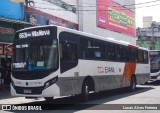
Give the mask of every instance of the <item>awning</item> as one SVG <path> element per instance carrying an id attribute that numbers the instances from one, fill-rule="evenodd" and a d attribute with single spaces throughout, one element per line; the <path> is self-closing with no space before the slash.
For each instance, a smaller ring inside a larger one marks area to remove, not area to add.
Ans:
<path id="1" fill-rule="evenodd" d="M 17 20 L 9 19 L 1 17 L 0 16 L 0 21 L 4 21 L 13 23 L 22 24 L 31 25 L 36 26 L 36 25 L 25 21 L 21 21 Z"/>
<path id="2" fill-rule="evenodd" d="M 0 35 L 0 42 L 12 43 L 13 41 L 14 36 L 16 31 L 22 29 L 26 27 L 36 26 L 36 25 L 23 21 L 16 20 L 4 18 L 2 17 L 0 17 L 0 28 L 4 30 L 1 30 Z"/>

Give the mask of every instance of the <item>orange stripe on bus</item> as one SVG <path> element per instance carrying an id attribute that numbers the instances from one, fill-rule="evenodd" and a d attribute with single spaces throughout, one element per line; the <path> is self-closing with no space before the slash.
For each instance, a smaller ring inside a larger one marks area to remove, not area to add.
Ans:
<path id="1" fill-rule="evenodd" d="M 135 48 L 140 48 L 138 46 L 132 45 L 127 45 L 130 47 Z"/>
<path id="2" fill-rule="evenodd" d="M 123 74 L 121 81 L 121 87 L 122 87 L 125 79 L 125 77 L 127 81 L 128 80 L 130 82 L 133 74 L 135 74 L 136 67 L 136 63 L 126 63 L 125 66 Z"/>

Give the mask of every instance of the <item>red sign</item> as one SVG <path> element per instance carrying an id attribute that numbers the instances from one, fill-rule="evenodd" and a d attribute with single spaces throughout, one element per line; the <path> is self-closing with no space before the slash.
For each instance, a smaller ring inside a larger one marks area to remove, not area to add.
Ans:
<path id="1" fill-rule="evenodd" d="M 0 55 L 4 54 L 3 53 L 3 46 L 4 45 L 0 44 Z"/>
<path id="2" fill-rule="evenodd" d="M 13 52 L 12 45 L 6 45 L 4 50 L 4 54 L 11 55 L 13 55 Z"/>
<path id="3" fill-rule="evenodd" d="M 14 29 L 8 28 L 0 27 L 0 33 L 5 34 L 13 34 L 14 33 Z"/>
<path id="4" fill-rule="evenodd" d="M 122 33 L 127 34 L 133 36 L 135 36 L 136 31 L 135 26 L 135 13 L 132 11 L 128 9 L 123 7 L 120 5 L 116 3 L 111 0 L 97 0 L 97 26 L 107 29 L 108 29 Z"/>
<path id="5" fill-rule="evenodd" d="M 0 55 L 13 55 L 13 51 L 12 44 L 6 43 L 0 43 Z"/>

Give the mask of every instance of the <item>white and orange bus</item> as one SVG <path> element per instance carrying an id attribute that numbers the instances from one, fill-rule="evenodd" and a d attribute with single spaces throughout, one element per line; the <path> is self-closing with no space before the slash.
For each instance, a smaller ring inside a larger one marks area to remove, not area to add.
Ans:
<path id="1" fill-rule="evenodd" d="M 87 100 L 90 92 L 97 92 L 125 87 L 129 87 L 130 91 L 134 91 L 136 87 L 136 84 L 142 84 L 146 82 L 150 79 L 150 66 L 148 56 L 148 51 L 147 49 L 135 46 L 123 41 L 118 41 L 111 38 L 105 38 L 78 31 L 65 28 L 57 26 L 41 26 L 35 27 L 28 28 L 21 30 L 16 33 L 13 45 L 13 57 L 12 74 L 11 93 L 13 96 L 36 97 L 43 97 L 49 100 L 56 96 L 63 96 L 76 95 L 81 94 L 84 100 Z"/>

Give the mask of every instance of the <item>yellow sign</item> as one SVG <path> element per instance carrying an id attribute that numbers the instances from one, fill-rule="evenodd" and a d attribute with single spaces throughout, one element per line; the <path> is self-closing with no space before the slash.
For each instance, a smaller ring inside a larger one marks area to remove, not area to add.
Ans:
<path id="1" fill-rule="evenodd" d="M 109 19 L 119 22 L 121 25 L 126 26 L 128 25 L 129 26 L 134 28 L 135 26 L 135 19 L 122 12 L 117 11 L 111 8 L 110 7 L 108 11 L 109 13 Z"/>
<path id="2" fill-rule="evenodd" d="M 10 0 L 10 1 L 18 3 L 25 3 L 25 0 Z"/>

